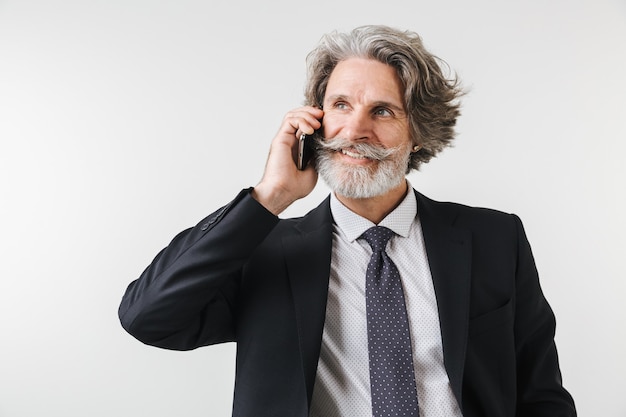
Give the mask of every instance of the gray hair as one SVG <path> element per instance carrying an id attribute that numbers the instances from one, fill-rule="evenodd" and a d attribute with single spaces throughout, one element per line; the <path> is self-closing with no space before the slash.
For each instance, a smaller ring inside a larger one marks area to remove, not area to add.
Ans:
<path id="1" fill-rule="evenodd" d="M 318 45 L 307 57 L 308 74 L 305 89 L 305 104 L 321 107 L 330 75 L 338 63 L 352 57 L 373 59 L 391 66 L 395 69 L 404 88 L 404 105 L 408 115 L 412 143 L 421 147 L 419 151 L 412 154 L 408 169 L 418 169 L 421 164 L 427 162 L 451 143 L 455 135 L 454 127 L 460 112 L 459 98 L 463 93 L 456 75 L 449 78 L 444 73 L 444 69 L 449 72 L 447 64 L 426 50 L 419 35 L 413 32 L 401 31 L 386 26 L 375 25 L 358 27 L 348 33 L 333 32 L 323 36 Z"/>

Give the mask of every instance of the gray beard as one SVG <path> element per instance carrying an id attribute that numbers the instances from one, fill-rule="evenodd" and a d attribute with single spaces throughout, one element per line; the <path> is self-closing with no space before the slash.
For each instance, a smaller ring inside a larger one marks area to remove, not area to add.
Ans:
<path id="1" fill-rule="evenodd" d="M 323 181 L 337 194 L 348 198 L 357 199 L 371 198 L 382 195 L 401 184 L 407 172 L 410 156 L 410 143 L 406 146 L 401 146 L 394 148 L 387 148 L 365 143 L 355 143 L 351 141 L 339 138 L 318 141 L 318 147 L 316 159 L 316 168 Z M 373 167 L 353 165 L 349 165 L 335 159 L 335 152 L 339 152 L 343 148 L 353 150 L 366 157 L 378 161 L 377 166 Z"/>

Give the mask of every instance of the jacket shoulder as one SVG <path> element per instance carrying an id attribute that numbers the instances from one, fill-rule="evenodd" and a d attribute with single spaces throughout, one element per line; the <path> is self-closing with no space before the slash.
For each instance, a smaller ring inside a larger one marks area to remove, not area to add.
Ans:
<path id="1" fill-rule="evenodd" d="M 455 202 L 445 201 L 436 201 L 416 192 L 418 203 L 418 214 L 424 219 L 441 221 L 455 227 L 463 227 L 476 230 L 510 229 L 521 223 L 517 215 L 496 209 L 476 206 L 472 206 Z"/>

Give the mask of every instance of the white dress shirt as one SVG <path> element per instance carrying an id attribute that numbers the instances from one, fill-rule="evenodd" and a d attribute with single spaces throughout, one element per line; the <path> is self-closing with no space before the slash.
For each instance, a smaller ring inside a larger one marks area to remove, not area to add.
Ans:
<path id="1" fill-rule="evenodd" d="M 333 195 L 331 199 L 331 210 L 334 221 L 331 267 L 326 314 L 322 343 L 310 413 L 310 417 L 356 417 L 372 415 L 371 404 L 365 295 L 365 274 L 372 251 L 365 239 L 358 239 L 363 232 L 375 224 L 349 210 Z M 397 266 L 401 276 L 409 322 L 420 413 L 420 417 L 461 417 L 462 415 L 451 389 L 447 373 L 444 367 L 441 335 L 437 304 L 417 210 L 417 200 L 409 183 L 409 191 L 401 204 L 377 225 L 387 227 L 395 232 L 386 249 L 387 253 Z"/>

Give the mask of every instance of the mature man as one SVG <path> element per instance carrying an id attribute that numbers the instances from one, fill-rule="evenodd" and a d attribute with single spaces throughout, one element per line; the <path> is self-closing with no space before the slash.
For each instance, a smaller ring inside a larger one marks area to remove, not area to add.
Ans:
<path id="1" fill-rule="evenodd" d="M 381 26 L 365 26 L 346 34 L 328 34 L 308 57 L 307 106 L 289 111 L 272 143 L 263 178 L 254 188 L 243 190 L 233 201 L 176 237 L 126 291 L 118 314 L 125 329 L 146 344 L 182 350 L 228 341 L 237 341 L 237 364 L 233 416 L 326 416 L 552 417 L 576 415 L 572 399 L 562 386 L 554 339 L 555 318 L 541 291 L 530 248 L 518 217 L 496 211 L 433 201 L 412 189 L 404 175 L 441 151 L 453 139 L 460 92 L 457 82 L 444 76 L 437 59 L 425 50 L 418 35 Z M 334 193 L 303 218 L 278 219 L 279 213 L 315 188 L 318 172 Z M 293 158 L 301 134 L 320 135 L 315 163 L 299 171 Z"/>

